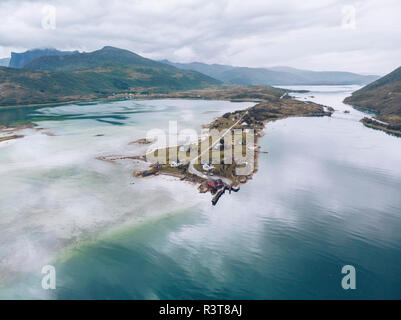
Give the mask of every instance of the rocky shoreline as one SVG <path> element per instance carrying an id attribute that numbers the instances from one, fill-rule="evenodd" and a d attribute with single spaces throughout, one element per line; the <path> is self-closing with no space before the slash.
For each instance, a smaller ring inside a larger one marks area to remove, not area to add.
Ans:
<path id="1" fill-rule="evenodd" d="M 373 129 L 380 130 L 392 135 L 401 136 L 401 131 L 398 126 L 385 123 L 381 121 L 378 121 L 374 119 L 365 117 L 366 118 L 364 118 L 360 120 L 365 126 Z"/>
<path id="2" fill-rule="evenodd" d="M 31 129 L 40 132 L 45 135 L 52 137 L 56 135 L 55 134 L 49 131 L 44 131 L 47 129 L 43 128 L 39 128 L 34 124 L 24 124 L 24 125 L 8 127 L 3 125 L 0 125 L 0 142 L 23 138 L 26 136 L 22 134 L 16 134 L 20 131 L 27 129 Z"/>
<path id="3" fill-rule="evenodd" d="M 18 131 L 25 129 L 33 129 L 35 125 L 31 124 L 27 124 L 29 125 L 23 125 L 15 127 L 9 127 L 2 125 L 0 125 L 0 143 L 3 142 L 11 140 L 23 138 L 25 136 L 21 134 L 17 134 Z"/>

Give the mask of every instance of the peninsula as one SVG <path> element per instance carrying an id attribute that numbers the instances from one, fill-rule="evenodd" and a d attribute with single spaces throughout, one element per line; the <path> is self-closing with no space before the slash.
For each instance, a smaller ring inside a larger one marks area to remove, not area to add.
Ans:
<path id="1" fill-rule="evenodd" d="M 224 114 L 205 126 L 210 129 L 216 129 L 223 134 L 216 141 L 211 140 L 207 161 L 201 160 L 201 138 L 197 143 L 160 148 L 152 151 L 156 156 L 160 152 L 166 155 L 167 162 L 163 163 L 149 161 L 146 154 L 139 156 L 125 156 L 101 157 L 100 160 L 111 161 L 126 159 L 140 160 L 148 163 L 149 169 L 133 172 L 135 177 L 147 177 L 155 175 L 168 175 L 197 184 L 201 193 L 210 192 L 213 196 L 212 203 L 216 204 L 221 195 L 228 191 L 238 191 L 240 185 L 245 183 L 252 178 L 258 167 L 258 155 L 263 152 L 257 144 L 259 139 L 263 134 L 264 127 L 268 122 L 291 117 L 312 117 L 331 116 L 331 112 L 325 106 L 308 101 L 299 101 L 291 98 L 286 90 L 263 86 L 228 86 L 224 88 L 176 92 L 162 95 L 151 95 L 152 98 L 212 99 L 239 101 L 256 101 L 255 105 L 244 110 L 240 110 Z M 252 156 L 245 160 L 228 163 L 224 159 L 227 148 L 234 149 L 236 144 L 241 144 L 242 154 L 246 153 L 247 149 L 252 151 Z M 196 150 L 195 156 L 186 161 L 169 161 L 170 153 L 185 152 L 185 156 L 191 156 L 190 149 Z M 247 161 L 253 161 L 251 171 L 244 175 L 240 175 L 236 173 L 238 169 L 248 165 Z M 234 137 L 235 129 L 241 129 L 243 133 L 239 141 L 232 138 L 228 141 L 224 138 L 226 134 L 231 133 L 230 137 Z M 254 140 L 251 145 L 247 144 L 245 133 L 252 129 L 254 133 Z M 212 152 L 216 150 L 220 157 L 219 163 L 212 164 Z M 133 142 L 138 143 L 149 142 L 144 138 Z"/>

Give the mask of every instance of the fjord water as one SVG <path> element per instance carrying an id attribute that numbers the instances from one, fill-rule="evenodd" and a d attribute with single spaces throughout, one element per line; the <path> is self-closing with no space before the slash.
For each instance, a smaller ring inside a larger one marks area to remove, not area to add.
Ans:
<path id="1" fill-rule="evenodd" d="M 259 143 L 268 154 L 260 154 L 258 173 L 237 193 L 223 196 L 216 207 L 211 206 L 209 195 L 200 195 L 194 186 L 169 178 L 133 179 L 130 175 L 131 163 L 109 164 L 94 159 L 98 155 L 139 151 L 127 148 L 127 142 L 144 136 L 147 128 L 158 127 L 166 128 L 168 119 L 177 117 L 181 126 L 197 126 L 226 111 L 243 108 L 248 105 L 217 102 L 175 101 L 123 102 L 85 107 L 79 106 L 39 109 L 35 115 L 47 118 L 39 124 L 57 135 L 53 138 L 37 132 L 0 148 L 0 164 L 2 180 L 0 208 L 1 231 L 6 231 L 0 242 L 0 258 L 10 267 L 1 269 L 4 283 L 0 297 L 73 299 L 202 299 L 314 299 L 401 298 L 401 139 L 363 126 L 358 120 L 366 115 L 340 102 L 356 88 L 352 86 L 317 86 L 297 89 L 310 89 L 309 93 L 295 94 L 300 100 L 320 102 L 337 110 L 331 118 L 293 118 L 269 123 Z M 41 290 L 40 265 L 52 263 L 57 269 L 57 289 L 52 291 Z M 341 286 L 341 267 L 352 264 L 356 270 L 356 290 L 344 290 Z M 14 281 L 6 282 L 6 276 L 12 274 L 12 267 L 21 267 L 27 259 L 36 268 L 22 268 L 26 276 L 19 275 Z M 55 257 L 54 253 L 75 237 L 78 245 Z M 32 157 L 48 152 L 45 157 L 31 166 Z M 40 149 L 25 155 L 24 149 L 33 145 Z M 211 110 L 219 110 L 216 114 L 203 113 Z M 13 245 L 12 238 L 21 240 Z"/>

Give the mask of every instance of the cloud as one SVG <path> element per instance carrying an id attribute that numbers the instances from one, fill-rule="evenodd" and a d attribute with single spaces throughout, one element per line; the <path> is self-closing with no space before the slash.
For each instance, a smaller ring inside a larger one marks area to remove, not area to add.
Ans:
<path id="1" fill-rule="evenodd" d="M 246 66 L 264 67 L 276 65 L 287 65 L 318 70 L 342 70 L 384 74 L 400 65 L 399 56 L 401 49 L 401 23 L 398 16 L 401 11 L 401 3 L 397 0 L 370 0 L 360 1 L 338 0 L 283 1 L 273 0 L 251 0 L 247 1 L 231 0 L 185 0 L 120 0 L 108 1 L 94 0 L 80 1 L 76 0 L 64 1 L 28 1 L 7 0 L 0 2 L 0 56 L 7 56 L 12 51 L 21 51 L 36 47 L 54 47 L 64 50 L 74 50 L 90 51 L 109 45 L 125 48 L 154 59 L 167 59 L 185 62 L 195 60 L 211 63 L 221 63 Z M 43 8 L 46 4 L 56 7 L 56 26 L 55 30 L 42 28 Z M 343 28 L 344 6 L 355 6 L 355 28 Z"/>

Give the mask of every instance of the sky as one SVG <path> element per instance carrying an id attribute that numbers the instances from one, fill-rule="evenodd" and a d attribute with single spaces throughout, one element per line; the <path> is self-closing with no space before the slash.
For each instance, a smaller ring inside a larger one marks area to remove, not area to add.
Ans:
<path id="1" fill-rule="evenodd" d="M 127 49 L 152 59 L 168 59 L 175 62 L 190 62 L 195 61 L 253 67 L 290 66 L 302 69 L 348 71 L 366 74 L 384 75 L 401 65 L 401 1 L 397 0 L 226 0 L 83 0 L 46 1 L 0 0 L 0 57 L 8 57 L 12 51 L 21 52 L 28 49 L 49 47 L 65 50 L 94 51 L 108 45 Z"/>

